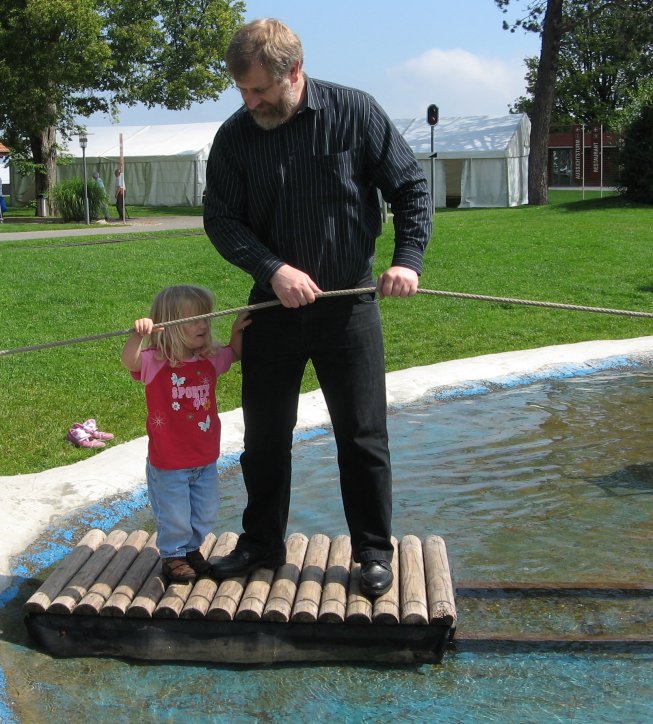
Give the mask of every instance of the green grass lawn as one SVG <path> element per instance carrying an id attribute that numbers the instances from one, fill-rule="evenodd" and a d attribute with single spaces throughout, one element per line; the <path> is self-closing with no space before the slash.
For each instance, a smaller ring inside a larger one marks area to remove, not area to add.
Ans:
<path id="1" fill-rule="evenodd" d="M 648 311 L 653 311 L 653 281 L 649 267 L 653 238 L 653 208 L 629 204 L 619 197 L 581 199 L 579 192 L 551 192 L 550 206 L 506 209 L 448 210 L 436 213 L 435 234 L 427 253 L 422 288 Z M 3 316 L 0 350 L 131 328 L 134 319 L 148 313 L 152 298 L 164 286 L 185 282 L 205 285 L 216 293 L 218 310 L 246 305 L 250 279 L 222 260 L 201 231 L 159 232 L 124 234 L 115 243 L 83 244 L 84 238 L 0 242 L 0 299 Z M 0 357 L 0 371 L 5 397 L 0 425 L 0 475 L 32 472 L 74 462 L 97 453 L 72 447 L 64 438 L 71 423 L 95 416 L 102 428 L 115 433 L 117 444 L 144 434 L 145 409 L 142 386 L 132 381 L 118 361 L 124 338 L 106 340 Z M 388 371 L 485 354 L 590 340 L 627 338 L 653 334 L 650 320 L 417 295 L 410 299 L 382 300 Z M 222 412 L 240 406 L 240 373 L 237 365 L 219 381 L 219 399 Z M 392 253 L 392 223 L 388 223 L 378 243 L 377 273 L 387 267 Z M 226 340 L 233 318 L 227 317 L 214 321 L 215 337 Z M 304 391 L 317 387 L 310 371 L 304 381 Z"/>

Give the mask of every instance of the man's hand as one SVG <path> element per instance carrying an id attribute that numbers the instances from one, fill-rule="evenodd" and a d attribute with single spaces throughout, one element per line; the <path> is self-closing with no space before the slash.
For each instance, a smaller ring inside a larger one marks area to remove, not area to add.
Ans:
<path id="1" fill-rule="evenodd" d="M 419 277 L 415 271 L 404 267 L 395 266 L 390 268 L 380 275 L 377 281 L 377 290 L 381 298 L 392 296 L 406 297 L 415 295 L 418 289 Z"/>
<path id="2" fill-rule="evenodd" d="M 286 264 L 278 269 L 271 278 L 270 282 L 273 290 L 284 307 L 295 308 L 315 302 L 316 294 L 322 291 L 310 277 L 304 272 Z"/>

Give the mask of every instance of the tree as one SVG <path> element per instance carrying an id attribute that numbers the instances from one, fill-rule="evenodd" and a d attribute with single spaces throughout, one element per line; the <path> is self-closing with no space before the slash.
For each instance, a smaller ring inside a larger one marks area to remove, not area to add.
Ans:
<path id="1" fill-rule="evenodd" d="M 653 77 L 643 81 L 636 94 L 618 117 L 617 128 L 624 140 L 620 156 L 620 175 L 619 182 L 620 192 L 635 201 L 653 204 Z"/>
<path id="2" fill-rule="evenodd" d="M 540 205 L 548 203 L 547 165 L 548 155 L 548 140 L 551 117 L 555 93 L 555 85 L 561 41 L 563 33 L 563 0 L 548 0 L 544 2 L 529 3 L 526 17 L 517 21 L 515 25 L 531 31 L 541 29 L 542 43 L 535 83 L 533 106 L 531 116 L 531 126 L 528 183 L 529 204 Z M 505 12 L 511 0 L 495 0 L 496 4 Z"/>
<path id="3" fill-rule="evenodd" d="M 620 191 L 633 200 L 653 205 L 653 101 L 642 108 L 639 116 L 628 126 L 621 155 L 620 184 Z"/>
<path id="4" fill-rule="evenodd" d="M 512 26 L 505 22 L 503 27 L 513 31 L 520 27 L 528 31 L 540 32 L 542 36 L 542 50 L 535 70 L 535 61 L 529 62 L 527 79 L 532 96 L 529 111 L 532 126 L 530 143 L 529 176 L 529 204 L 544 204 L 548 202 L 547 174 L 548 136 L 553 112 L 571 113 L 571 107 L 578 111 L 582 96 L 586 98 L 583 113 L 596 113 L 609 102 L 618 107 L 618 95 L 642 77 L 643 68 L 650 67 L 651 61 L 650 28 L 652 24 L 651 13 L 653 2 L 649 0 L 541 0 L 528 2 L 525 17 L 514 22 Z M 584 57 L 575 59 L 595 71 L 589 90 L 583 80 L 578 67 L 567 65 L 570 58 L 582 52 Z M 648 35 L 648 45 L 644 45 L 637 64 L 633 47 Z M 592 36 L 598 28 L 605 28 L 600 31 L 613 36 L 601 38 L 601 45 L 595 45 Z M 511 0 L 495 0 L 495 4 L 505 13 Z M 601 48 L 609 50 L 615 62 L 601 59 Z M 559 69 L 568 69 L 566 87 L 560 78 Z M 560 99 L 568 101 L 566 111 Z"/>
<path id="5" fill-rule="evenodd" d="M 0 15 L 0 127 L 16 161 L 36 172 L 36 192 L 46 194 L 54 183 L 57 155 L 60 150 L 56 142 L 57 130 L 66 141 L 77 131 L 75 117 L 87 117 L 97 111 L 115 114 L 118 104 L 131 105 L 140 102 L 149 107 L 160 105 L 173 110 L 187 108 L 194 102 L 217 98 L 230 82 L 223 59 L 230 38 L 243 20 L 244 3 L 234 0 L 12 0 Z"/>
<path id="6" fill-rule="evenodd" d="M 574 123 L 616 125 L 615 116 L 636 94 L 642 80 L 653 75 L 653 0 L 633 0 L 625 6 L 575 0 L 568 0 L 565 6 L 565 26 L 570 29 L 562 37 L 551 122 L 561 125 Z M 527 58 L 527 96 L 518 99 L 511 110 L 530 114 L 532 110 L 537 66 L 537 58 Z"/>

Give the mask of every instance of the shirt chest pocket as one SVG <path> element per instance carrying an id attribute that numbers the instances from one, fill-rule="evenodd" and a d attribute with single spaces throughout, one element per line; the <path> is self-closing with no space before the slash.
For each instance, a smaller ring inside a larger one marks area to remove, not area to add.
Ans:
<path id="1" fill-rule="evenodd" d="M 345 198 L 356 193 L 359 185 L 360 173 L 358 168 L 360 155 L 356 149 L 330 154 L 314 156 L 311 161 L 316 182 L 320 187 L 318 191 L 323 198 Z"/>

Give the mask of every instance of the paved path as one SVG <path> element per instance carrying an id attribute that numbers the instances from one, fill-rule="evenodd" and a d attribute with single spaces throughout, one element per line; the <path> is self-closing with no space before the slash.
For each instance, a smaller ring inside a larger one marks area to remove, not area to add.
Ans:
<path id="1" fill-rule="evenodd" d="M 203 227 L 203 216 L 162 216 L 160 217 L 147 217 L 130 219 L 124 224 L 120 222 L 97 222 L 89 228 L 79 229 L 57 229 L 57 224 L 45 222 L 41 224 L 37 222 L 25 223 L 26 231 L 3 233 L 0 229 L 0 242 L 50 238 L 83 237 L 87 236 L 129 233 L 148 231 L 162 231 L 182 229 L 197 229 Z"/>

